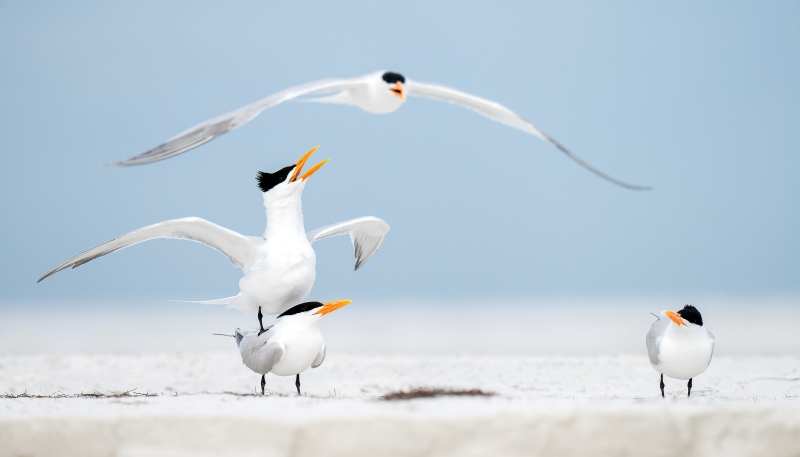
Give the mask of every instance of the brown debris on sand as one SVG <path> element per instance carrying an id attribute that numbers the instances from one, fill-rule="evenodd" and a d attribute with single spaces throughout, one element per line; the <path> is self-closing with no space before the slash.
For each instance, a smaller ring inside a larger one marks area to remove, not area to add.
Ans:
<path id="1" fill-rule="evenodd" d="M 461 390 L 457 389 L 420 388 L 416 388 L 408 391 L 400 391 L 389 393 L 378 398 L 381 400 L 407 400 L 419 398 L 430 398 L 444 396 L 483 396 L 487 397 L 496 395 L 494 394 L 496 393 L 484 391 L 480 389 Z"/>
<path id="2" fill-rule="evenodd" d="M 127 391 L 116 393 L 105 393 L 95 390 L 89 393 L 81 392 L 77 394 L 65 394 L 59 391 L 53 393 L 49 395 L 28 394 L 27 391 L 17 395 L 6 393 L 2 394 L 2 398 L 7 399 L 30 398 L 35 398 L 39 399 L 46 398 L 119 398 L 142 397 L 154 397 L 164 395 L 160 393 L 152 393 L 148 392 L 144 393 L 136 392 L 136 388 Z"/>

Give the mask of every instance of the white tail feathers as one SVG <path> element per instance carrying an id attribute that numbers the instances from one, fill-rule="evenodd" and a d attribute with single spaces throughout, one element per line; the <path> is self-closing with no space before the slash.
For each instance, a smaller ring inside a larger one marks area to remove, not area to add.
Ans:
<path id="1" fill-rule="evenodd" d="M 211 305 L 226 305 L 230 308 L 236 308 L 241 294 L 237 294 L 237 295 L 230 297 L 212 300 L 195 301 L 183 300 L 170 300 L 175 302 L 192 303 L 204 304 Z"/>

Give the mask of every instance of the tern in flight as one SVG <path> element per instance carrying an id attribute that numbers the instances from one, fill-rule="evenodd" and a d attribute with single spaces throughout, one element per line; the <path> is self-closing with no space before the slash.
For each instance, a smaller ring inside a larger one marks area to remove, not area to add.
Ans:
<path id="1" fill-rule="evenodd" d="M 388 223 L 379 218 L 368 216 L 345 221 L 306 232 L 304 228 L 301 197 L 308 178 L 322 166 L 328 159 L 316 165 L 301 176 L 303 166 L 317 146 L 306 153 L 296 164 L 288 166 L 274 173 L 258 173 L 257 180 L 263 196 L 267 219 L 266 228 L 262 236 L 246 236 L 200 218 L 194 217 L 170 220 L 144 227 L 93 248 L 62 263 L 41 277 L 40 281 L 57 272 L 70 267 L 75 268 L 99 257 L 144 241 L 160 238 L 174 238 L 200 242 L 224 254 L 234 266 L 242 268 L 244 275 L 239 282 L 240 291 L 236 296 L 203 302 L 209 304 L 224 304 L 250 313 L 280 314 L 304 299 L 309 293 L 315 280 L 316 255 L 311 243 L 332 236 L 349 234 L 355 249 L 355 269 L 359 268 L 376 253 L 389 229 Z"/>
<path id="2" fill-rule="evenodd" d="M 715 344 L 715 337 L 704 327 L 702 317 L 699 311 L 693 305 L 687 305 L 677 312 L 667 310 L 662 312 L 657 321 L 653 323 L 646 337 L 646 343 L 650 363 L 657 372 L 661 374 L 660 385 L 662 397 L 664 397 L 664 375 L 675 379 L 688 380 L 688 396 L 691 396 L 692 378 L 704 372 L 710 364 Z"/>
<path id="3" fill-rule="evenodd" d="M 319 328 L 321 317 L 349 304 L 352 300 L 340 300 L 325 303 L 313 302 L 303 303 L 290 308 L 281 314 L 275 324 L 266 328 L 247 330 L 236 329 L 234 335 L 244 364 L 254 372 L 261 374 L 261 394 L 265 392 L 265 374 L 272 373 L 281 376 L 296 376 L 295 387 L 300 395 L 300 374 L 310 368 L 316 368 L 322 364 L 326 355 L 326 345 Z"/>
<path id="4" fill-rule="evenodd" d="M 175 136 L 155 148 L 125 160 L 110 164 L 123 166 L 142 165 L 162 160 L 190 150 L 249 122 L 265 110 L 287 101 L 309 95 L 333 94 L 304 100 L 356 106 L 369 113 L 378 114 L 390 113 L 398 109 L 406 100 L 407 95 L 422 97 L 452 103 L 474 111 L 488 118 L 537 137 L 549 143 L 588 170 L 605 179 L 628 189 L 645 190 L 651 187 L 632 185 L 618 180 L 595 168 L 573 153 L 533 124 L 506 107 L 496 102 L 440 85 L 408 80 L 401 74 L 388 71 L 381 71 L 358 77 L 345 79 L 326 79 L 291 87 L 235 110 L 194 126 Z"/>

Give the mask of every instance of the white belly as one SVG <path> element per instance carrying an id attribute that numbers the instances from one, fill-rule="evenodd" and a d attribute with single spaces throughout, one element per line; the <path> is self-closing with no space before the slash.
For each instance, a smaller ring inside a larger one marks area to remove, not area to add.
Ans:
<path id="1" fill-rule="evenodd" d="M 272 315 L 279 314 L 291 307 L 300 303 L 310 292 L 315 280 L 316 257 L 314 252 L 309 245 L 308 249 L 272 252 L 254 265 L 239 282 L 241 293 L 241 300 L 238 307 L 243 310 L 256 313 L 260 305 L 264 314 Z"/>
<path id="2" fill-rule="evenodd" d="M 713 350 L 712 341 L 704 336 L 696 338 L 664 338 L 659 345 L 659 364 L 653 368 L 671 378 L 687 380 L 700 374 L 706 370 L 710 363 Z"/>
<path id="3" fill-rule="evenodd" d="M 285 335 L 276 335 L 286 348 L 286 353 L 282 360 L 272 368 L 271 373 L 281 376 L 292 376 L 303 372 L 309 368 L 320 352 L 324 343 L 324 339 L 318 329 L 314 329 L 303 333 L 292 332 L 291 336 Z"/>

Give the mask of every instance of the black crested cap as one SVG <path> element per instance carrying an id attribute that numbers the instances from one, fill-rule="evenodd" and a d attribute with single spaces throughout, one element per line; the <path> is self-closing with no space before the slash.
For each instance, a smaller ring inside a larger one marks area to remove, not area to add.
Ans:
<path id="1" fill-rule="evenodd" d="M 404 84 L 405 80 L 404 76 L 398 73 L 392 72 L 388 71 L 390 72 L 386 72 L 382 75 L 382 79 L 386 82 L 390 84 L 395 83 L 399 81 L 399 82 Z"/>
<path id="2" fill-rule="evenodd" d="M 702 317 L 699 311 L 694 306 L 686 304 L 684 308 L 677 313 L 685 320 L 696 325 L 703 326 L 703 322 Z"/>
<path id="3" fill-rule="evenodd" d="M 258 172 L 256 177 L 258 185 L 262 192 L 267 192 L 279 184 L 285 181 L 287 177 L 297 165 L 291 165 L 274 172 L 274 173 Z"/>
<path id="4" fill-rule="evenodd" d="M 319 302 L 305 302 L 307 303 L 298 304 L 279 315 L 278 318 L 285 316 L 292 315 L 300 313 L 309 311 L 323 306 L 323 304 Z"/>

